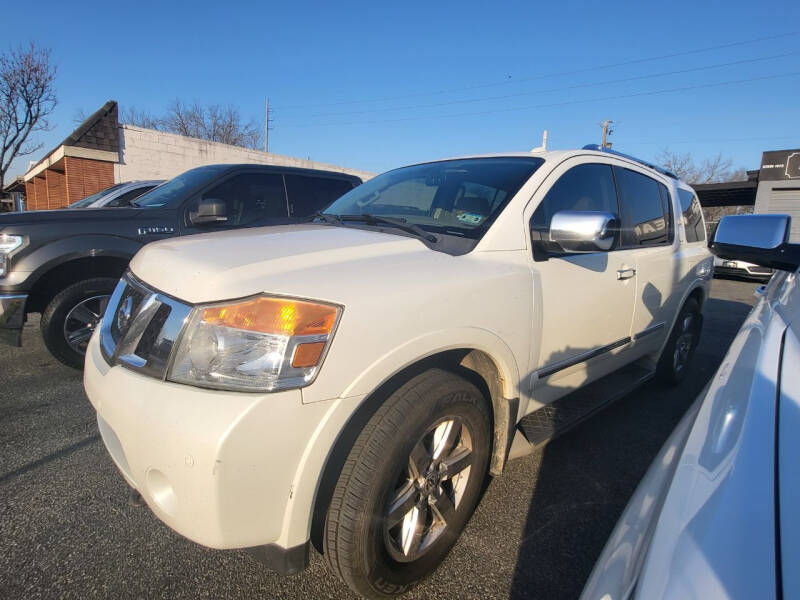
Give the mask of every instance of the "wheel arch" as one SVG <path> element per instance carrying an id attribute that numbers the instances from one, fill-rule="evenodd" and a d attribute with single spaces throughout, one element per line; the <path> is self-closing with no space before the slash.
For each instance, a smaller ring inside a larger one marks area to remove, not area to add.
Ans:
<path id="1" fill-rule="evenodd" d="M 321 552 L 326 514 L 341 470 L 354 443 L 369 420 L 388 397 L 398 388 L 415 376 L 431 368 L 439 368 L 461 376 L 473 383 L 482 393 L 491 412 L 493 432 L 489 471 L 494 475 L 500 474 L 506 462 L 516 423 L 519 403 L 518 397 L 506 398 L 506 391 L 509 386 L 502 362 L 482 349 L 467 347 L 460 347 L 435 352 L 401 368 L 387 377 L 371 392 L 367 394 L 341 430 L 322 467 L 311 507 L 310 538 L 315 547 Z"/>
<path id="2" fill-rule="evenodd" d="M 50 301 L 56 294 L 67 286 L 78 281 L 98 277 L 106 277 L 119 278 L 124 272 L 130 260 L 130 255 L 113 252 L 94 253 L 90 252 L 79 252 L 60 257 L 45 264 L 34 274 L 35 279 L 28 293 L 29 297 L 26 312 L 42 312 Z"/>

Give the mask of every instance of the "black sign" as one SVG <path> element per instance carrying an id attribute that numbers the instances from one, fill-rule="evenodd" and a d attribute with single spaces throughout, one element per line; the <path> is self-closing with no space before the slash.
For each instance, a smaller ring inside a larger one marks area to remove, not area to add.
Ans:
<path id="1" fill-rule="evenodd" d="M 800 179 L 800 149 L 791 150 L 771 151 L 762 153 L 762 158 L 759 176 L 759 181 L 771 181 Z"/>

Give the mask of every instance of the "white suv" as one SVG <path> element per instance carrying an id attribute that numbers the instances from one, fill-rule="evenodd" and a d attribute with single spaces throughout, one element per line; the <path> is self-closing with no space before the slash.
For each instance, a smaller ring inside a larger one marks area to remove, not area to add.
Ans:
<path id="1" fill-rule="evenodd" d="M 85 383 L 106 447 L 125 478 L 163 522 L 188 538 L 214 548 L 246 548 L 272 568 L 288 574 L 306 566 L 311 543 L 323 552 L 329 567 L 355 591 L 373 598 L 406 592 L 441 562 L 472 514 L 487 474 L 500 475 L 508 458 L 533 449 L 652 376 L 674 383 L 682 379 L 697 343 L 712 270 L 699 203 L 690 188 L 667 173 L 625 155 L 594 149 L 470 157 L 408 166 L 381 175 L 346 193 L 311 223 L 186 237 L 148 244 L 135 256 L 87 350 Z"/>

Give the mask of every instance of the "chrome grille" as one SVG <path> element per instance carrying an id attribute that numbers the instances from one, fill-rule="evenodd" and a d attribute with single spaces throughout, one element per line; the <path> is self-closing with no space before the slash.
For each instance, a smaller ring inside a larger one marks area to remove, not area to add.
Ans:
<path id="1" fill-rule="evenodd" d="M 126 273 L 118 284 L 111 297 L 101 325 L 100 343 L 103 356 L 110 365 L 119 365 L 161 379 L 166 378 L 172 351 L 185 322 L 191 312 L 192 307 L 148 287 L 130 273 Z"/>

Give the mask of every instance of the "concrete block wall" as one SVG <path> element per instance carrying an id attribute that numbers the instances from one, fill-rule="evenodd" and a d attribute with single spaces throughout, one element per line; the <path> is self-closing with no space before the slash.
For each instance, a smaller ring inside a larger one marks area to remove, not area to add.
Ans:
<path id="1" fill-rule="evenodd" d="M 151 179 L 169 179 L 191 168 L 209 164 L 252 163 L 329 170 L 357 175 L 365 180 L 373 177 L 374 173 L 271 153 L 254 150 L 126 125 L 121 125 L 119 129 L 120 137 L 120 161 L 115 167 L 115 182 Z"/>

